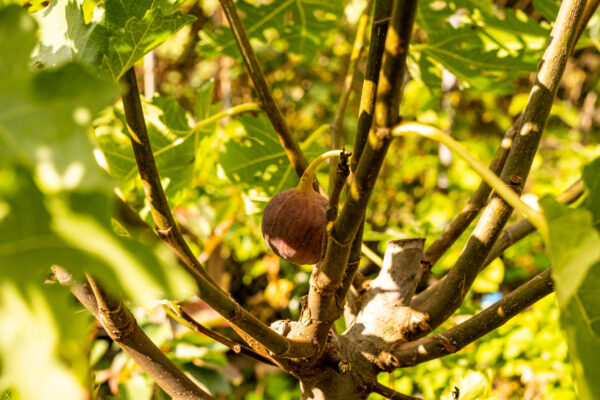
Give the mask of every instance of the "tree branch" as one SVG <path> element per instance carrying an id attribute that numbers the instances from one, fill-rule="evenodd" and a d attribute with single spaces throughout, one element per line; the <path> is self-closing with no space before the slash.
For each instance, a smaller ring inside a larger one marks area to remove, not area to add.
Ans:
<path id="1" fill-rule="evenodd" d="M 336 163 L 336 173 L 329 189 L 330 192 L 326 212 L 326 224 L 335 221 L 338 215 L 338 209 L 340 197 L 345 183 L 350 173 L 348 158 L 351 156 L 343 150 L 339 158 L 340 162 L 335 158 L 331 160 Z"/>
<path id="2" fill-rule="evenodd" d="M 365 144 L 372 124 L 381 67 L 389 23 L 392 10 L 392 0 L 376 0 L 372 26 L 370 43 L 365 74 L 361 96 L 358 122 L 351 161 L 351 172 L 355 171 L 362 153 Z"/>
<path id="3" fill-rule="evenodd" d="M 376 0 L 367 62 L 360 103 L 358 122 L 350 165 L 352 175 L 356 172 L 357 165 L 364 148 L 372 124 L 381 67 L 389 23 L 391 18 L 392 6 L 392 0 Z M 361 223 L 354 238 L 347 265 L 343 284 L 336 293 L 337 299 L 344 299 L 353 280 L 360 263 L 362 247 L 362 242 L 364 227 L 364 215 Z"/>
<path id="4" fill-rule="evenodd" d="M 374 0 L 368 0 L 365 8 L 361 16 L 359 21 L 353 46 L 350 57 L 339 104 L 331 127 L 331 150 L 336 150 L 341 148 L 342 144 L 342 138 L 343 122 L 345 113 L 352 89 L 353 84 L 355 80 L 357 65 L 362 53 L 364 46 L 364 40 L 369 18 Z M 332 159 L 330 166 L 329 193 L 332 194 L 332 189 L 335 185 L 338 162 Z"/>
<path id="5" fill-rule="evenodd" d="M 232 0 L 219 0 L 231 28 L 236 41 L 249 74 L 259 97 L 261 105 L 271 122 L 276 132 L 280 142 L 287 156 L 299 177 L 301 176 L 308 163 L 298 144 L 294 139 L 285 121 L 270 92 L 268 85 L 238 14 L 234 4 Z"/>
<path id="6" fill-rule="evenodd" d="M 469 201 L 456 217 L 439 237 L 425 251 L 422 262 L 422 267 L 423 271 L 421 280 L 426 279 L 431 269 L 443 254 L 447 251 L 469 226 L 483 208 L 487 202 L 492 189 L 488 184 L 483 181 L 479 186 Z M 506 160 L 515 134 L 518 128 L 520 118 L 506 133 L 498 148 L 489 168 L 496 174 L 500 173 Z"/>
<path id="7" fill-rule="evenodd" d="M 417 238 L 392 241 L 388 242 L 382 269 L 376 278 L 372 280 L 365 296 L 362 309 L 356 318 L 355 322 L 348 331 L 347 336 L 357 339 L 362 337 L 364 341 L 369 341 L 373 342 L 368 350 L 362 351 L 373 355 L 376 361 L 379 357 L 379 353 L 388 350 L 389 345 L 406 339 L 407 330 L 411 330 L 413 326 L 426 322 L 423 315 L 415 312 L 408 306 L 416 288 L 420 271 L 420 263 L 425 239 Z"/>
<path id="8" fill-rule="evenodd" d="M 405 72 L 405 65 L 417 4 L 415 0 L 395 2 L 392 13 L 391 32 L 386 39 L 384 64 L 380 79 L 380 87 L 376 104 L 376 126 L 370 133 L 353 178 L 342 210 L 333 227 L 327 232 L 327 249 L 322 263 L 317 265 L 311 276 L 307 305 L 302 313 L 302 333 L 307 337 L 315 338 L 319 343 L 324 343 L 331 326 L 341 313 L 343 301 L 346 293 L 339 290 L 342 285 L 351 249 L 361 247 L 352 244 L 363 220 L 370 195 L 392 138 L 390 127 L 399 121 L 398 111 L 402 85 Z M 348 281 L 346 291 L 355 276 L 346 274 Z"/>
<path id="9" fill-rule="evenodd" d="M 400 344 L 393 352 L 395 358 L 393 368 L 414 366 L 420 363 L 454 353 L 458 351 L 479 338 L 501 326 L 513 317 L 553 291 L 553 283 L 551 277 L 551 269 L 549 268 L 534 277 L 507 295 L 501 300 L 462 323 L 440 334 L 414 341 Z"/>
<path id="10" fill-rule="evenodd" d="M 483 267 L 489 265 L 494 259 L 498 257 L 508 248 L 536 230 L 536 229 L 528 219 L 523 219 L 505 228 L 494 244 L 487 257 L 483 263 Z M 564 192 L 557 196 L 556 200 L 565 204 L 571 204 L 581 197 L 585 189 L 583 181 L 580 179 Z"/>
<path id="11" fill-rule="evenodd" d="M 589 0 L 586 5 L 585 9 L 581 18 L 581 22 L 578 26 L 575 42 L 578 41 L 589 22 L 591 18 L 600 4 L 600 0 Z"/>
<path id="12" fill-rule="evenodd" d="M 237 343 L 222 335 L 206 327 L 195 320 L 174 302 L 169 302 L 168 305 L 163 303 L 163 307 L 169 316 L 184 326 L 193 331 L 206 336 L 228 347 L 236 353 L 245 355 L 261 362 L 271 365 L 275 365 L 273 361 L 256 352 L 252 349 L 244 345 Z"/>
<path id="13" fill-rule="evenodd" d="M 194 279 L 199 289 L 200 297 L 210 306 L 235 326 L 244 331 L 257 342 L 276 355 L 283 357 L 307 357 L 317 352 L 317 347 L 312 341 L 302 338 L 291 340 L 278 334 L 240 306 L 232 297 L 220 289 L 209 277 L 187 244 L 176 225 L 170 209 L 161 183 L 148 136 L 138 90 L 135 72 L 132 68 L 125 73 L 121 80 L 123 87 L 123 103 L 132 145 L 142 182 L 159 235 L 165 242 L 169 244 L 178 256 L 186 269 Z"/>
<path id="14" fill-rule="evenodd" d="M 426 250 L 423 258 L 421 284 L 426 280 L 432 268 L 439 259 L 454 243 L 477 216 L 487 202 L 492 189 L 483 181 L 467 204 L 445 230 L 440 237 L 433 242 Z M 521 123 L 521 118 L 519 118 L 506 133 L 490 165 L 490 169 L 498 174 L 502 171 L 512 143 L 513 138 Z M 580 37 L 599 4 L 600 0 L 590 0 L 586 5 L 583 15 L 579 24 L 575 39 L 576 44 Z M 575 47 L 573 44 L 571 53 Z"/>
<path id="15" fill-rule="evenodd" d="M 407 395 L 394 391 L 394 390 L 383 385 L 378 382 L 376 382 L 369 388 L 372 393 L 376 393 L 381 395 L 390 400 L 421 400 L 418 398 Z"/>
<path id="16" fill-rule="evenodd" d="M 101 322 L 111 339 L 117 343 L 139 366 L 145 372 L 169 395 L 176 399 L 185 400 L 214 399 L 211 395 L 202 390 L 189 378 L 155 345 L 141 329 L 131 313 L 123 303 L 104 294 L 93 279 L 89 279 L 90 285 L 84 284 L 74 281 L 71 275 L 61 267 L 53 266 L 52 269 L 59 283 L 68 287 L 75 296 L 96 319 Z"/>
<path id="17" fill-rule="evenodd" d="M 535 154 L 568 57 L 574 44 L 575 34 L 585 4 L 585 0 L 575 0 L 570 2 L 563 2 L 543 56 L 542 61 L 516 136 L 501 175 L 502 180 L 520 193 L 528 174 Z M 497 195 L 493 195 L 488 205 L 457 262 L 445 278 L 414 299 L 413 304 L 418 310 L 430 314 L 430 325 L 432 330 L 448 318 L 460 305 L 492 247 L 512 213 L 512 208 Z"/>

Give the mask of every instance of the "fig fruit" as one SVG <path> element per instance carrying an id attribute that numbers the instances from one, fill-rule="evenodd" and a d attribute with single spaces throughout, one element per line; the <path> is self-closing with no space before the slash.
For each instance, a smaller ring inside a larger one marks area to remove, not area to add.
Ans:
<path id="1" fill-rule="evenodd" d="M 321 256 L 323 242 L 325 235 L 327 200 L 315 191 L 312 186 L 315 172 L 319 164 L 328 158 L 337 157 L 343 154 L 343 150 L 334 150 L 325 153 L 314 159 L 302 174 L 298 186 L 284 191 L 274 196 L 267 205 L 264 211 L 262 221 L 262 234 L 269 247 L 280 257 L 290 262 L 298 264 L 314 264 L 318 262 Z"/>
<path id="2" fill-rule="evenodd" d="M 312 189 L 306 192 L 293 188 L 284 191 L 274 196 L 265 208 L 262 220 L 262 233 L 266 242 L 275 254 L 288 261 L 297 264 L 314 264 L 318 262 L 321 256 L 322 246 L 325 231 L 327 200 Z"/>

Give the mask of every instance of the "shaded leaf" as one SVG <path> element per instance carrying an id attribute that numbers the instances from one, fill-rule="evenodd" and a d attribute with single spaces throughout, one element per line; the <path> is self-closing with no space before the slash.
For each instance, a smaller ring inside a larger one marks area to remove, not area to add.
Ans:
<path id="1" fill-rule="evenodd" d="M 585 200 L 585 207 L 594 215 L 594 223 L 598 231 L 600 231 L 600 158 L 598 158 L 583 168 L 582 177 L 584 181 L 588 195 Z"/>
<path id="2" fill-rule="evenodd" d="M 293 0 L 275 1 L 259 6 L 240 0 L 235 5 L 244 17 L 243 24 L 249 37 L 266 43 L 270 41 L 265 33 L 268 30 L 275 30 L 279 39 L 286 41 L 288 46 L 287 51 L 296 54 L 303 54 L 312 58 L 318 49 L 322 48 L 333 22 L 341 18 L 344 4 L 340 1 L 314 0 Z M 198 47 L 199 53 L 206 57 L 215 57 L 224 54 L 234 57 L 239 57 L 239 52 L 231 30 L 226 27 L 220 26 L 216 32 L 201 32 L 201 41 Z"/>
<path id="3" fill-rule="evenodd" d="M 533 0 L 533 4 L 537 12 L 547 20 L 551 22 L 555 21 L 557 15 L 560 7 L 560 2 L 553 0 Z"/>
<path id="4" fill-rule="evenodd" d="M 221 153 L 219 159 L 225 173 L 232 182 L 239 184 L 246 188 L 249 195 L 256 197 L 266 196 L 270 197 L 297 184 L 299 180 L 280 143 L 274 130 L 266 116 L 262 115 L 255 117 L 244 115 L 238 119 L 239 128 L 225 144 L 225 151 Z M 311 159 L 320 154 L 318 146 L 312 145 L 308 150 L 304 149 L 307 158 Z M 233 125 L 228 127 L 230 131 L 234 129 Z"/>

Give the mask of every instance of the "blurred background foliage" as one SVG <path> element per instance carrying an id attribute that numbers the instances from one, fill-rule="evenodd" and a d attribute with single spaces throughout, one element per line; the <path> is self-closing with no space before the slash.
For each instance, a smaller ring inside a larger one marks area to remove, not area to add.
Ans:
<path id="1" fill-rule="evenodd" d="M 144 109 L 159 170 L 177 220 L 211 276 L 250 311 L 265 322 L 297 317 L 312 267 L 288 264 L 269 253 L 260 233 L 260 213 L 271 196 L 298 183 L 266 117 L 256 112 L 194 126 L 221 110 L 255 101 L 250 82 L 216 0 L 182 2 L 181 10 L 196 19 L 165 39 L 163 43 L 135 64 L 145 97 Z M 421 0 L 400 114 L 405 118 L 430 123 L 446 129 L 483 162 L 490 161 L 505 132 L 525 106 L 535 71 L 559 3 L 549 0 Z M 340 94 L 357 23 L 365 2 L 357 0 L 299 1 L 242 0 L 237 3 L 272 92 L 290 127 L 309 159 L 325 150 L 329 142 L 328 135 L 311 135 L 317 128 L 332 121 Z M 380 376 L 380 381 L 402 392 L 430 399 L 453 399 L 452 391 L 458 388 L 462 399 L 576 399 L 570 365 L 567 359 L 567 346 L 560 330 L 554 294 L 455 355 Z M 444 147 L 412 137 L 394 141 L 371 199 L 364 240 L 375 253 L 383 256 L 386 240 L 420 235 L 430 244 L 461 209 L 481 182 L 478 176 Z M 600 112 L 596 107 L 599 87 L 600 61 L 598 50 L 599 14 L 594 16 L 567 68 L 525 191 L 525 200 L 532 205 L 544 194 L 558 194 L 581 176 L 581 167 L 598 155 Z M 167 355 L 220 399 L 299 399 L 298 381 L 276 369 L 236 355 L 223 346 L 191 332 L 167 318 L 161 307 L 145 304 L 127 287 L 121 288 L 132 302 L 140 325 Z M 460 310 L 441 329 L 446 329 L 479 311 L 551 264 L 540 235 L 534 233 L 509 249 L 481 273 Z M 88 335 L 91 340 L 85 350 L 94 373 L 88 384 L 101 399 L 139 400 L 167 398 L 106 335 L 97 323 Z M 92 123 L 96 161 L 116 180 L 119 194 L 152 226 L 126 130 L 122 105 L 118 102 L 102 111 Z M 365 63 L 363 56 L 344 122 L 343 136 L 346 149 L 351 151 Z M 183 307 L 200 322 L 235 338 L 225 321 L 196 298 L 187 298 Z M 468 231 L 434 267 L 430 283 L 436 280 L 454 264 L 467 238 Z M 94 8 L 105 2 L 80 0 L 86 24 L 93 21 Z M 17 390 L 2 387 L 0 399 L 18 399 Z M 29 2 L 30 12 L 43 12 L 46 2 Z M 364 272 L 373 271 L 371 260 L 361 260 Z M 325 186 L 327 173 L 323 168 L 318 178 Z M 114 220 L 112 229 L 130 234 Z M 343 320 L 335 328 L 344 330 Z"/>

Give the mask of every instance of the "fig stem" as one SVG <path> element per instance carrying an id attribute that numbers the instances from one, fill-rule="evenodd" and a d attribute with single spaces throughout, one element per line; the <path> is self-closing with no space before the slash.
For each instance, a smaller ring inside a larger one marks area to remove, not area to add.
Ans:
<path id="1" fill-rule="evenodd" d="M 300 192 L 307 193 L 311 191 L 315 173 L 320 164 L 325 160 L 329 158 L 338 157 L 342 154 L 343 150 L 333 150 L 324 153 L 315 158 L 308 166 L 305 170 L 300 179 L 300 181 L 296 188 Z"/>
<path id="2" fill-rule="evenodd" d="M 442 143 L 466 161 L 484 181 L 496 191 L 507 203 L 526 217 L 540 232 L 546 240 L 548 237 L 548 227 L 546 221 L 542 212 L 535 210 L 523 202 L 518 194 L 513 191 L 507 184 L 472 155 L 469 152 L 465 147 L 443 131 L 436 127 L 416 122 L 407 122 L 400 124 L 393 128 L 392 134 L 397 137 L 412 134 L 416 134 Z"/>

